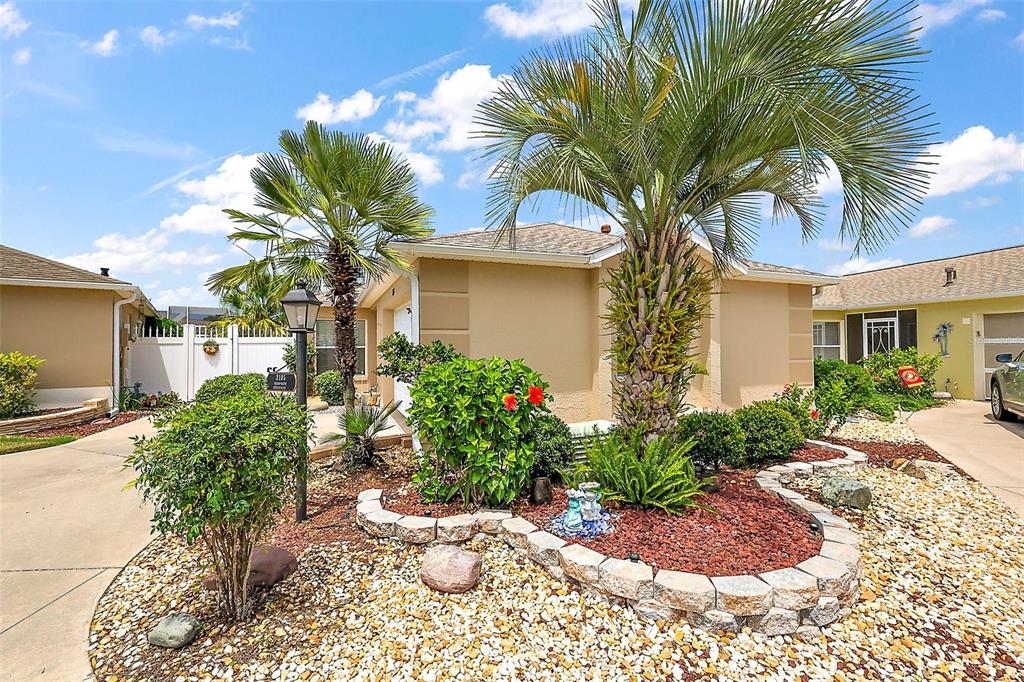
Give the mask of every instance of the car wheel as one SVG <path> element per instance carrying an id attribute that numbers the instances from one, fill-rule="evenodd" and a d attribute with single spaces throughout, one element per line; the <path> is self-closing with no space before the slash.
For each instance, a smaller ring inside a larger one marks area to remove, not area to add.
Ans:
<path id="1" fill-rule="evenodd" d="M 1016 421 L 1016 416 L 1005 409 L 1002 402 L 1001 391 L 998 383 L 993 383 L 991 391 L 991 409 L 993 417 L 997 420 L 1002 421 Z"/>

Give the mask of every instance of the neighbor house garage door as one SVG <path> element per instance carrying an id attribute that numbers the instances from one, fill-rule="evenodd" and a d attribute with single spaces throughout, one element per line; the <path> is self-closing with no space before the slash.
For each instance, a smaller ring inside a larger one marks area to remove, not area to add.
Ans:
<path id="1" fill-rule="evenodd" d="M 992 372 L 1000 366 L 995 360 L 995 356 L 1001 353 L 1009 353 L 1016 355 L 1024 346 L 1024 312 L 1012 312 L 1014 313 L 989 314 L 983 315 L 983 322 L 984 396 L 989 398 Z"/>

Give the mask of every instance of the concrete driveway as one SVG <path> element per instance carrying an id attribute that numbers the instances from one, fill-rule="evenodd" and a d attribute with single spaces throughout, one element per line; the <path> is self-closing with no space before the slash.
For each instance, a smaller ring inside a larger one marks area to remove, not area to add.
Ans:
<path id="1" fill-rule="evenodd" d="M 133 471 L 122 471 L 122 457 L 132 451 L 130 436 L 154 432 L 147 418 L 57 447 L 0 456 L 0 680 L 74 682 L 92 678 L 86 650 L 90 623 L 97 599 L 117 573 L 148 542 L 151 513 L 134 489 L 122 490 L 133 478 Z"/>
<path id="2" fill-rule="evenodd" d="M 1024 424 L 994 421 L 987 402 L 958 401 L 939 409 L 926 410 L 913 414 L 909 423 L 921 439 L 931 447 L 982 483 L 1020 514 L 1024 516 Z"/>

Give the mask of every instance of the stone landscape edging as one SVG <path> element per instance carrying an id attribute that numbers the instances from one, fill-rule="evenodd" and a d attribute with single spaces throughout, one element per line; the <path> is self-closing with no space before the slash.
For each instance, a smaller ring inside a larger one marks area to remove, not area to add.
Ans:
<path id="1" fill-rule="evenodd" d="M 372 536 L 399 540 L 409 544 L 453 543 L 467 541 L 478 533 L 494 534 L 541 566 L 554 578 L 565 580 L 606 597 L 614 603 L 630 605 L 639 615 L 656 620 L 686 620 L 703 630 L 736 632 L 745 626 L 768 636 L 812 633 L 844 616 L 858 599 L 861 568 L 859 538 L 848 522 L 823 506 L 784 486 L 797 479 L 854 472 L 869 460 L 867 455 L 852 448 L 809 439 L 805 444 L 842 455 L 831 460 L 807 463 L 797 462 L 775 465 L 755 474 L 756 485 L 779 496 L 794 510 L 809 514 L 824 537 L 820 553 L 794 566 L 754 575 L 718 577 L 668 570 L 655 571 L 648 564 L 609 557 L 581 545 L 570 543 L 507 511 L 488 511 L 445 517 L 406 516 L 383 508 L 381 489 L 367 489 L 358 494 L 356 523 Z"/>
<path id="2" fill-rule="evenodd" d="M 0 435 L 18 435 L 52 428 L 73 426 L 92 421 L 106 415 L 108 402 L 106 398 L 85 400 L 81 407 L 64 409 L 58 412 L 53 412 L 36 415 L 0 420 Z"/>

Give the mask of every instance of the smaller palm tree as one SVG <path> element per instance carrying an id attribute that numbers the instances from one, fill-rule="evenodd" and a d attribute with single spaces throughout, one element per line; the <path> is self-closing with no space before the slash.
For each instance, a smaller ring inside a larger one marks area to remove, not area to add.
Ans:
<path id="1" fill-rule="evenodd" d="M 290 287 L 292 278 L 275 272 L 270 261 L 266 259 L 254 259 L 242 266 L 246 275 L 233 283 L 214 286 L 213 291 L 219 295 L 221 304 L 230 311 L 212 326 L 223 326 L 234 325 L 260 333 L 276 334 L 284 331 L 286 322 L 280 300 Z"/>
<path id="2" fill-rule="evenodd" d="M 357 465 L 366 466 L 372 463 L 375 452 L 374 439 L 388 427 L 389 419 L 400 405 L 402 401 L 392 401 L 383 406 L 369 405 L 358 405 L 339 414 L 338 425 L 342 432 L 329 434 L 321 441 L 326 444 L 343 445 L 350 460 Z"/>

